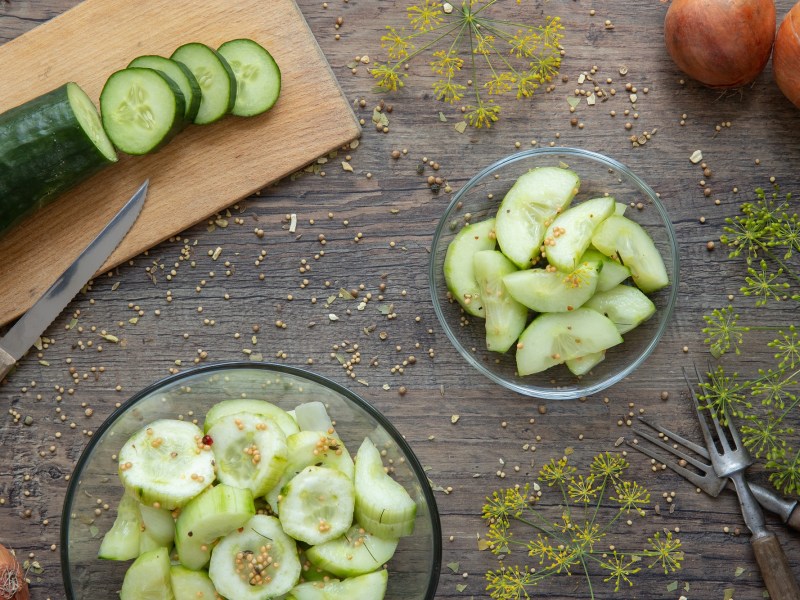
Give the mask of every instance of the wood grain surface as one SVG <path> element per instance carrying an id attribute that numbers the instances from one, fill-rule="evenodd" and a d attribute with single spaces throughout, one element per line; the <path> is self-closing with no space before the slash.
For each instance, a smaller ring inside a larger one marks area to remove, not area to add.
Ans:
<path id="1" fill-rule="evenodd" d="M 563 16 L 565 59 L 553 90 L 524 101 L 502 100 L 502 119 L 489 130 L 455 131 L 461 108 L 434 100 L 428 54 L 410 62 L 405 88 L 395 94 L 376 93 L 367 65 L 354 58 L 384 59 L 380 41 L 385 25 L 405 25 L 407 2 L 362 0 L 297 1 L 357 116 L 366 123 L 359 146 L 317 165 L 316 171 L 285 179 L 234 207 L 228 228 L 191 227 L 99 278 L 47 329 L 48 347 L 29 354 L 0 389 L 0 541 L 41 563 L 42 573 L 30 573 L 34 599 L 64 599 L 59 562 L 59 519 L 69 476 L 90 435 L 117 404 L 163 375 L 201 363 L 249 357 L 309 368 L 354 390 L 387 415 L 408 440 L 434 483 L 443 529 L 444 558 L 437 599 L 487 599 L 483 574 L 498 565 L 495 556 L 478 549 L 477 536 L 487 532 L 479 514 L 485 497 L 499 487 L 533 480 L 542 464 L 571 450 L 570 460 L 585 468 L 597 452 L 621 451 L 618 440 L 632 435 L 624 420 L 639 413 L 700 440 L 680 368 L 712 361 L 703 342 L 703 315 L 730 302 L 738 312 L 767 326 L 797 322 L 796 310 L 755 311 L 752 300 L 739 294 L 745 266 L 728 258 L 718 241 L 725 218 L 736 214 L 739 204 L 774 177 L 784 190 L 800 193 L 800 112 L 781 96 L 768 69 L 747 89 L 726 93 L 705 89 L 679 73 L 663 49 L 663 18 L 669 4 L 655 0 L 623 2 L 576 0 L 494 4 L 499 17 L 537 21 L 544 13 Z M 426 273 L 433 230 L 453 193 L 432 194 L 425 181 L 430 174 L 444 178 L 455 193 L 478 170 L 519 149 L 530 148 L 534 139 L 537 146 L 575 146 L 604 153 L 628 165 L 661 195 L 677 231 L 681 263 L 678 309 L 660 344 L 642 367 L 606 392 L 575 401 L 545 402 L 506 391 L 473 370 L 450 345 L 433 312 Z M 712 500 L 670 471 L 654 471 L 648 458 L 629 452 L 630 473 L 651 491 L 646 517 L 617 522 L 608 541 L 620 549 L 641 549 L 655 532 L 666 530 L 681 538 L 685 555 L 682 571 L 668 575 L 643 563 L 632 588 L 594 579 L 594 597 L 651 600 L 762 600 L 764 589 L 734 493 L 726 491 Z M 77 4 L 69 0 L 13 0 L 0 4 L 0 40 L 8 42 Z M 551 577 L 531 593 L 534 598 L 590 598 L 583 575 Z M 40 231 L 30 263 L 4 253 L 0 274 L 32 278 L 53 241 Z M 595 66 L 602 85 L 618 93 L 591 107 L 583 100 L 571 114 L 566 98 L 588 85 L 577 80 Z M 770 349 L 754 336 L 745 354 L 725 357 L 725 364 L 747 375 L 769 365 Z M 800 576 L 800 539 L 770 516 L 767 524 L 779 537 L 795 576 Z M 550 519 L 560 519 L 562 498 L 544 485 L 541 508 Z M 36 80 L 1 78 L 2 98 L 36 88 Z M 391 104 L 388 133 L 378 132 L 370 120 L 379 101 Z M 361 360 L 351 377 L 335 356 L 353 349 L 358 343 Z M 274 151 L 275 140 L 261 139 L 241 161 Z M 632 147 L 630 134 L 658 130 L 642 147 Z M 710 175 L 688 160 L 693 151 L 702 150 Z M 336 124 L 323 117 L 305 122 L 312 129 L 326 130 Z M 280 142 L 281 153 L 303 141 L 299 131 Z M 638 87 L 637 109 L 632 111 L 625 83 Z M 360 292 L 356 301 L 338 298 L 340 287 Z M 282 34 L 283 21 L 264 23 L 271 36 Z M 200 204 L 217 195 L 196 189 L 191 198 Z M 750 468 L 754 480 L 767 482 L 762 463 Z M 792 0 L 777 0 L 778 19 L 789 10 Z M 417 172 L 423 157 L 441 166 Z M 288 232 L 291 213 L 298 215 L 296 232 Z M 100 337 L 103 330 L 120 338 L 117 344 Z M 255 19 L 272 3 L 260 3 Z M 701 180 L 713 191 L 705 197 Z"/>
<path id="2" fill-rule="evenodd" d="M 254 39 L 271 51 L 282 70 L 281 99 L 270 112 L 253 118 L 230 117 L 209 125 L 188 128 L 163 150 L 145 157 L 122 156 L 120 163 L 105 169 L 30 218 L 0 239 L 0 253 L 18 268 L 0 271 L 0 323 L 5 323 L 25 311 L 90 242 L 145 179 L 151 182 L 147 202 L 133 229 L 99 272 L 104 272 L 186 228 L 206 218 L 357 137 L 361 130 L 308 26 L 293 0 L 235 2 L 155 0 L 116 3 L 105 0 L 90 0 L 0 48 L 0 82 L 26 82 L 22 85 L 3 85 L 0 110 L 5 110 L 73 80 L 96 102 L 108 76 L 142 54 L 170 55 L 182 43 L 201 42 L 215 48 L 225 41 L 243 37 Z"/>

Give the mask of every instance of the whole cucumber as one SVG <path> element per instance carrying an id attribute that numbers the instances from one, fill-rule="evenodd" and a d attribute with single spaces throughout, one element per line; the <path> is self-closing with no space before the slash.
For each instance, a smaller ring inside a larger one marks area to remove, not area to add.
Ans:
<path id="1" fill-rule="evenodd" d="M 96 108 L 84 91 L 75 83 L 71 82 L 0 114 L 0 236 L 32 211 L 47 204 L 63 192 L 107 166 L 117 161 L 117 155 L 103 128 Z"/>

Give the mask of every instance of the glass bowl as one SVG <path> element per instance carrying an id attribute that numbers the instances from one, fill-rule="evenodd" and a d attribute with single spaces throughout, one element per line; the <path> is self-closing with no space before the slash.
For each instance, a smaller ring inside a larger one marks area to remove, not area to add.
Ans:
<path id="1" fill-rule="evenodd" d="M 640 366 L 656 346 L 668 325 L 676 303 L 679 277 L 679 260 L 674 229 L 666 210 L 654 191 L 625 165 L 597 153 L 575 148 L 544 148 L 523 151 L 499 160 L 481 171 L 456 193 L 440 220 L 434 235 L 429 266 L 429 280 L 434 308 L 439 321 L 453 345 L 472 366 L 498 384 L 524 395 L 545 399 L 572 399 L 598 392 L 618 382 Z M 608 194 L 629 206 L 624 215 L 639 223 L 653 239 L 664 261 L 669 278 L 668 286 L 649 296 L 657 308 L 654 315 L 624 336 L 624 342 L 608 350 L 605 359 L 582 377 L 575 376 L 562 364 L 540 373 L 523 376 L 517 374 L 513 348 L 503 355 L 486 349 L 483 319 L 469 316 L 449 294 L 442 270 L 448 245 L 462 227 L 494 216 L 505 195 L 517 178 L 530 169 L 542 166 L 566 166 L 575 171 L 582 181 L 575 202 Z"/>
<path id="2" fill-rule="evenodd" d="M 349 390 L 325 378 L 300 369 L 265 363 L 231 362 L 203 366 L 163 379 L 137 393 L 112 414 L 96 432 L 78 460 L 66 494 L 61 523 L 61 557 L 63 578 L 67 599 L 116 598 L 129 563 L 97 559 L 102 536 L 112 525 L 123 489 L 118 477 L 116 455 L 129 436 L 147 423 L 160 418 L 198 419 L 200 426 L 207 410 L 219 400 L 243 397 L 266 400 L 288 411 L 303 402 L 317 400 L 326 404 L 340 436 L 354 455 L 365 436 L 386 450 L 386 459 L 393 459 L 394 476 L 409 492 L 417 505 L 414 534 L 401 540 L 389 565 L 387 599 L 434 599 L 441 566 L 441 528 L 435 500 L 425 472 L 406 441 L 388 420 L 367 402 Z M 102 504 L 109 504 L 112 509 L 95 514 Z"/>

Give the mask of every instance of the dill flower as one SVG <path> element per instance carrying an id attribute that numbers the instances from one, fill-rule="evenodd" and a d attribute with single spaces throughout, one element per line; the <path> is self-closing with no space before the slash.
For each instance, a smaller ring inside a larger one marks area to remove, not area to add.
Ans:
<path id="1" fill-rule="evenodd" d="M 460 8 L 435 0 L 418 0 L 405 9 L 409 30 L 387 26 L 381 38 L 381 45 L 388 55 L 387 62 L 379 62 L 370 70 L 379 88 L 394 92 L 403 86 L 404 68 L 416 58 L 429 52 L 429 66 L 437 78 L 433 85 L 435 99 L 453 104 L 461 101 L 469 94 L 475 98 L 465 109 L 465 121 L 475 128 L 491 127 L 500 118 L 501 108 L 494 100 L 485 96 L 499 97 L 514 92 L 517 99 L 530 98 L 538 88 L 550 82 L 557 76 L 561 64 L 563 29 L 560 17 L 545 16 L 539 25 L 493 16 L 491 9 L 499 0 L 463 0 Z"/>

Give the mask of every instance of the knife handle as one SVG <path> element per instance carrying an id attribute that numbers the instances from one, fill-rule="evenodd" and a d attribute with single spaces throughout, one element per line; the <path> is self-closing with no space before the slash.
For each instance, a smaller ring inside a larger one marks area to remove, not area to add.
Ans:
<path id="1" fill-rule="evenodd" d="M 7 352 L 0 347 L 0 382 L 2 382 L 3 378 L 11 371 L 16 364 L 16 362 L 12 356 Z"/>
<path id="2" fill-rule="evenodd" d="M 788 562 L 787 558 L 777 537 L 771 532 L 766 532 L 762 535 L 752 537 L 751 543 L 760 571 L 771 600 L 797 600 L 800 596 L 800 589 Z"/>

